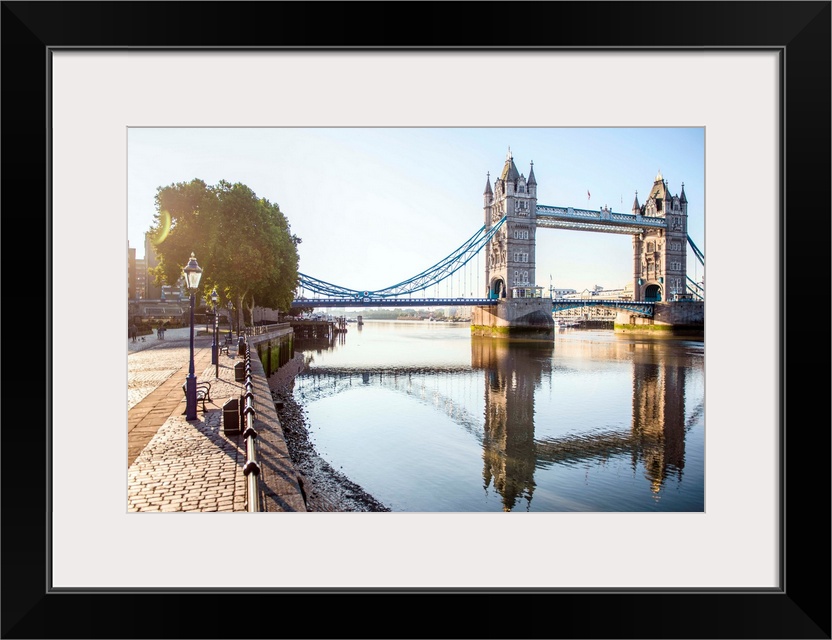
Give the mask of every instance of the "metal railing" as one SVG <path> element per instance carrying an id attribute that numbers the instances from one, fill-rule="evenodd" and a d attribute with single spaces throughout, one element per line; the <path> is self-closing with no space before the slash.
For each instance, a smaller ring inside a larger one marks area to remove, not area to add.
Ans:
<path id="1" fill-rule="evenodd" d="M 287 328 L 291 326 L 289 323 L 277 323 L 275 324 L 266 325 L 248 326 L 244 328 L 243 334 L 247 337 L 267 334 L 280 329 Z"/>
<path id="2" fill-rule="evenodd" d="M 253 426 L 255 414 L 250 350 L 247 343 L 243 343 L 245 347 L 245 375 L 242 414 L 244 425 L 242 435 L 246 443 L 246 453 L 247 459 L 242 469 L 247 481 L 247 512 L 260 512 L 259 480 L 260 466 L 258 461 L 256 440 L 258 435 Z"/>

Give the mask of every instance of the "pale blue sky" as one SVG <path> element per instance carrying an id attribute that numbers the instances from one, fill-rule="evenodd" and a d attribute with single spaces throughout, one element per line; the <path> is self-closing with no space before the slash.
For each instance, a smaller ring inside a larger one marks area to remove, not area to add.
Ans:
<path id="1" fill-rule="evenodd" d="M 705 128 L 413 128 L 130 128 L 128 134 L 128 242 L 143 257 L 143 236 L 153 220 L 156 187 L 199 178 L 211 185 L 222 179 L 247 184 L 257 195 L 278 204 L 301 241 L 299 271 L 322 280 L 357 290 L 386 288 L 417 274 L 444 258 L 476 232 L 483 223 L 483 193 L 488 171 L 492 182 L 502 169 L 509 146 L 519 171 L 528 177 L 530 162 L 534 162 L 539 204 L 593 209 L 607 205 L 615 211 L 629 213 L 637 190 L 642 204 L 659 170 L 675 195 L 684 187 L 688 201 L 689 235 L 704 253 Z M 632 251 L 630 236 L 540 228 L 537 243 L 537 283 L 581 290 L 599 285 L 607 289 L 619 288 L 631 281 Z M 474 259 L 453 281 L 453 289 L 428 290 L 428 295 L 459 295 L 479 292 L 484 286 L 483 261 Z M 702 270 L 689 250 L 688 275 L 701 280 Z"/>

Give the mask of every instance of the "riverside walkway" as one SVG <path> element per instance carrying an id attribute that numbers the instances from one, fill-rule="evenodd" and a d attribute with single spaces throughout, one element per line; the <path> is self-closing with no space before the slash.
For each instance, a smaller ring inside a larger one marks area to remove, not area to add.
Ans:
<path id="1" fill-rule="evenodd" d="M 247 459 L 245 440 L 239 434 L 225 434 L 223 428 L 223 405 L 230 399 L 240 399 L 245 383 L 235 381 L 234 365 L 243 361 L 234 342 L 228 354 L 219 353 L 217 365 L 211 364 L 211 335 L 197 335 L 194 341 L 195 374 L 199 382 L 211 382 L 211 401 L 197 403 L 197 419 L 189 422 L 185 418 L 185 398 L 182 386 L 188 376 L 190 352 L 190 329 L 168 329 L 163 340 L 151 335 L 134 342 L 128 339 L 128 473 L 127 510 L 131 512 L 247 512 L 247 484 L 243 469 Z M 256 354 L 252 354 L 251 364 L 258 460 L 261 470 L 258 477 L 261 511 L 307 511 L 297 473 L 291 461 L 264 372 Z"/>

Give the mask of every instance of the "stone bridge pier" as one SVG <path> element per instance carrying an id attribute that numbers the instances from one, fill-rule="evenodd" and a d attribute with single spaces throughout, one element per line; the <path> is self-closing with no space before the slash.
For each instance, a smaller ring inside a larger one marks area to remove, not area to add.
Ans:
<path id="1" fill-rule="evenodd" d="M 530 298 L 526 299 L 501 299 L 498 305 L 477 307 L 472 308 L 471 325 L 472 335 L 479 336 L 536 338 L 551 339 L 554 335 L 554 322 L 552 314 L 552 306 L 550 298 Z"/>
<path id="2" fill-rule="evenodd" d="M 623 333 L 663 334 L 672 335 L 693 335 L 702 334 L 704 330 L 704 301 L 676 301 L 655 304 L 653 318 L 644 317 L 627 311 L 618 311 L 613 327 L 616 333 Z"/>

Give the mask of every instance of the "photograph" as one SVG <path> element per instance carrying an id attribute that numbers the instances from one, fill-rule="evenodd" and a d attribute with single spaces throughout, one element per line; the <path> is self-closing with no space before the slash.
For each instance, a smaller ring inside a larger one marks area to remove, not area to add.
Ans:
<path id="1" fill-rule="evenodd" d="M 704 511 L 705 128 L 141 128 L 128 129 L 128 263 L 128 510 L 137 512 L 298 511 L 508 512 L 513 511 Z M 247 382 L 234 374 L 252 358 L 252 424 L 241 415 Z M 189 288 L 189 259 L 201 269 L 195 288 Z M 196 381 L 192 399 L 185 392 L 190 379 Z M 281 464 L 288 451 L 294 470 Z M 247 427 L 259 434 L 247 443 Z"/>

